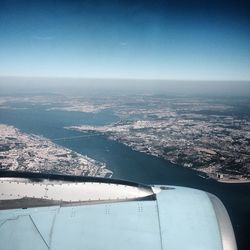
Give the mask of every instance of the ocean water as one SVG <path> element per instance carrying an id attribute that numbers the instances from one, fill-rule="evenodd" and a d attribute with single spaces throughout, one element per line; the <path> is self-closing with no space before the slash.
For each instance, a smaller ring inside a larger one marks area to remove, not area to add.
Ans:
<path id="1" fill-rule="evenodd" d="M 250 219 L 250 184 L 227 184 L 219 183 L 213 180 L 201 178 L 195 171 L 175 165 L 165 160 L 143 153 L 137 152 L 126 146 L 118 142 L 109 140 L 106 136 L 95 134 L 86 134 L 85 137 L 68 140 L 57 140 L 56 143 L 71 149 L 77 152 L 106 163 L 108 169 L 112 170 L 114 174 L 112 178 L 123 179 L 148 184 L 160 184 L 177 185 L 196 188 L 210 192 L 216 195 L 222 200 L 228 211 L 233 224 L 239 249 L 249 249 L 249 244 L 248 234 L 250 231 L 250 226 L 248 222 Z M 118 121 L 118 118 L 109 110 L 93 114 L 93 113 L 70 112 L 60 111 L 46 111 L 45 107 L 31 106 L 22 106 L 28 109 L 0 109 L 0 123 L 12 125 L 24 132 L 31 133 L 44 136 L 52 140 L 65 137 L 72 137 L 82 135 L 80 132 L 64 129 L 65 126 L 84 124 L 97 125 L 103 125 Z"/>

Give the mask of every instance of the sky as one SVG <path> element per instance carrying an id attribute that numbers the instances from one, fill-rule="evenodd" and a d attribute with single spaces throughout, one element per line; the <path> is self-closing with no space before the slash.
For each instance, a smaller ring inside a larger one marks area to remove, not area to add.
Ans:
<path id="1" fill-rule="evenodd" d="M 34 0 L 30 1 L 16 0 L 0 0 L 0 76 L 51 77 L 141 79 L 194 80 L 250 80 L 250 2 L 241 0 L 212 0 L 208 1 L 202 0 L 176 1 L 140 0 L 122 1 L 117 0 L 109 1 L 73 1 Z"/>

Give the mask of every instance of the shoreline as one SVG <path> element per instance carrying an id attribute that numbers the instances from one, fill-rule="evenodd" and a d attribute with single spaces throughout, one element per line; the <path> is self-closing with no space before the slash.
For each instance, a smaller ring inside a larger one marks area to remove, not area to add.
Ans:
<path id="1" fill-rule="evenodd" d="M 197 172 L 200 177 L 203 178 L 207 179 L 211 179 L 218 182 L 225 183 L 230 183 L 234 184 L 239 183 L 250 183 L 250 179 L 241 179 L 241 176 L 231 176 L 227 174 L 216 172 L 220 169 L 214 169 L 214 171 L 213 172 L 209 171 L 204 171 L 204 168 L 197 169 L 197 168 L 186 166 L 183 164 L 178 163 L 174 160 L 172 159 L 168 159 L 156 151 L 149 149 L 145 150 L 145 147 L 143 147 L 135 142 L 126 140 L 123 139 L 125 138 L 119 138 L 119 136 L 114 131 L 110 130 L 106 130 L 105 126 L 99 126 L 81 125 L 79 126 L 65 126 L 64 129 L 66 129 L 75 131 L 85 134 L 83 133 L 94 134 L 99 133 L 106 137 L 108 139 L 122 144 L 130 148 L 135 151 L 147 154 L 164 160 L 178 166 L 182 167 L 186 169 L 191 169 L 196 172 Z M 225 176 L 222 178 L 220 178 L 220 175 Z"/>
<path id="2" fill-rule="evenodd" d="M 222 180 L 224 179 L 220 180 L 222 179 L 213 179 L 216 180 L 216 181 L 221 183 L 234 184 L 245 184 L 250 183 L 250 180 L 232 180 L 228 179 Z"/>

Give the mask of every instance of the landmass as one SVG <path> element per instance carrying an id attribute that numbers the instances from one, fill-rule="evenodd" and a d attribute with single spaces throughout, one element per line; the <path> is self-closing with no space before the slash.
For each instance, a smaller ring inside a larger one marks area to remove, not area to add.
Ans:
<path id="1" fill-rule="evenodd" d="M 90 158 L 58 145 L 43 137 L 35 135 L 24 133 L 12 126 L 0 124 L 0 170 L 26 171 L 37 172 L 60 174 L 78 175 L 87 176 L 108 177 L 112 177 L 112 171 L 108 170 L 104 164 Z"/>
<path id="2" fill-rule="evenodd" d="M 181 166 L 197 170 L 199 175 L 204 178 L 212 178 L 219 181 L 226 182 L 250 182 L 250 103 L 249 98 L 207 97 L 179 96 L 155 95 L 151 94 L 133 95 L 124 95 L 120 95 L 108 96 L 95 98 L 91 97 L 63 96 L 60 95 L 23 97 L 15 97 L 7 96 L 1 98 L 0 108 L 31 108 L 35 105 L 42 106 L 49 112 L 52 110 L 61 110 L 71 112 L 96 113 L 109 109 L 117 118 L 117 122 L 103 126 L 96 126 L 80 125 L 67 127 L 69 129 L 77 130 L 86 133 L 100 133 L 106 135 L 109 139 L 118 141 L 130 147 L 135 150 L 159 157 L 165 159 Z"/>
<path id="3" fill-rule="evenodd" d="M 122 119 L 119 122 L 104 126 L 72 126 L 67 128 L 79 131 L 105 134 L 111 139 L 121 142 L 135 150 L 159 157 L 163 158 L 176 164 L 199 171 L 202 178 L 211 178 L 223 182 L 250 182 L 250 123 L 248 114 L 240 115 L 236 111 L 234 106 L 206 99 L 184 98 L 138 97 L 126 104 L 116 105 L 115 113 Z"/>
<path id="4" fill-rule="evenodd" d="M 105 103 L 101 100 L 91 101 L 85 98 L 79 97 L 69 97 L 58 95 L 51 95 L 47 96 L 41 95 L 36 95 L 27 97 L 23 96 L 19 97 L 7 96 L 2 96 L 0 102 L 0 109 L 26 109 L 36 105 L 39 105 L 44 107 L 46 111 L 54 111 L 52 110 L 59 111 L 77 112 L 90 113 L 95 113 L 111 108 L 112 104 L 108 102 Z M 25 107 L 20 107 L 20 104 L 27 106 Z"/>

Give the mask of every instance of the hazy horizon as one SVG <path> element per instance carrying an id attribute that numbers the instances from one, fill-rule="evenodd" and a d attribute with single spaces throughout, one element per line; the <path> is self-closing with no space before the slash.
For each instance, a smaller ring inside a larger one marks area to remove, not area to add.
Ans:
<path id="1" fill-rule="evenodd" d="M 67 95 L 79 95 L 84 94 L 88 95 L 131 94 L 158 94 L 181 95 L 191 95 L 232 96 L 250 96 L 250 81 L 214 81 L 168 80 L 156 80 L 134 79 L 111 79 L 105 78 L 101 79 L 89 78 L 49 78 L 41 77 L 43 78 L 33 77 L 0 77 L 0 89 L 1 95 L 12 94 L 34 94 L 51 93 Z"/>

